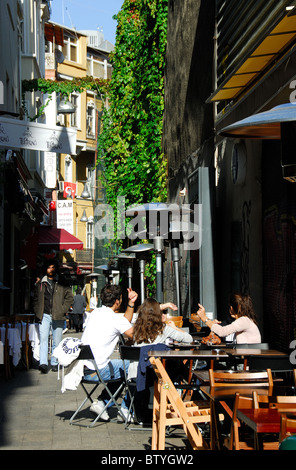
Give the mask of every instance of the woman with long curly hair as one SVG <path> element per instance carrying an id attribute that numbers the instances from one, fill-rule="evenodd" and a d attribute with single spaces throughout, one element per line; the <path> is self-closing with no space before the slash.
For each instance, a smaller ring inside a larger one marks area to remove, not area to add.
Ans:
<path id="1" fill-rule="evenodd" d="M 258 325 L 251 298 L 249 295 L 244 295 L 240 293 L 234 293 L 230 295 L 229 304 L 229 310 L 230 316 L 235 320 L 230 324 L 222 327 L 217 320 L 213 321 L 207 318 L 205 308 L 199 304 L 199 309 L 197 313 L 201 320 L 216 334 L 221 337 L 225 337 L 231 334 L 235 334 L 237 344 L 244 344 L 261 343 L 261 336 Z"/>
<path id="2" fill-rule="evenodd" d="M 162 312 L 159 304 L 154 298 L 147 298 L 139 308 L 138 311 L 138 316 L 134 326 L 134 334 L 133 336 L 135 344 L 138 346 L 150 344 L 165 343 L 167 339 L 171 339 L 186 342 L 192 342 L 193 340 L 191 335 L 176 327 L 173 321 L 170 321 L 167 325 L 165 322 L 165 317 Z"/>
<path id="3" fill-rule="evenodd" d="M 134 325 L 134 332 L 133 334 L 134 346 L 146 346 L 152 344 L 166 343 L 168 339 L 189 343 L 193 341 L 192 335 L 176 327 L 173 321 L 165 323 L 166 317 L 162 312 L 162 306 L 159 302 L 152 298 L 147 298 L 141 305 L 138 310 L 138 314 L 137 319 Z M 129 369 L 129 378 L 136 377 L 137 373 L 138 362 L 131 362 Z"/>

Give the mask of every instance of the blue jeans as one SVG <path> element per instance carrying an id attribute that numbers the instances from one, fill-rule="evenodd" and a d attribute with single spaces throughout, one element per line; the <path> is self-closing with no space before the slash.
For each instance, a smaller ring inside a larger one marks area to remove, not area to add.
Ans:
<path id="1" fill-rule="evenodd" d="M 114 379 L 122 378 L 124 381 L 124 363 L 126 367 L 126 372 L 128 371 L 129 361 L 125 361 L 125 363 L 119 359 L 113 359 L 110 361 L 113 367 L 114 375 Z M 106 381 L 111 379 L 111 373 L 109 365 L 106 365 L 103 369 L 99 369 L 102 379 Z M 110 397 L 107 391 L 104 389 L 98 399 L 102 400 L 106 403 L 109 401 Z M 130 399 L 128 394 L 126 394 L 122 401 L 121 406 L 123 408 L 129 408 Z M 95 382 L 98 382 L 97 374 L 91 374 L 87 375 L 83 375 L 85 379 Z M 118 384 L 108 384 L 109 389 L 113 395 L 118 387 Z M 108 407 L 108 408 L 112 406 L 114 402 L 111 402 Z"/>
<path id="2" fill-rule="evenodd" d="M 50 330 L 52 330 L 52 349 L 51 353 L 58 345 L 61 342 L 64 325 L 64 320 L 52 320 L 52 316 L 48 314 L 44 314 L 43 317 L 42 322 L 39 326 L 40 338 L 40 365 L 44 364 L 48 365 L 48 346 Z M 51 365 L 57 365 L 58 363 L 57 359 L 51 355 Z"/>

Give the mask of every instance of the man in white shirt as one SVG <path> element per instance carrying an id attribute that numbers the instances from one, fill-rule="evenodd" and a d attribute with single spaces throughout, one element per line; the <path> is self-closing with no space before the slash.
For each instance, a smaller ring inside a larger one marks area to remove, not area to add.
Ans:
<path id="1" fill-rule="evenodd" d="M 128 303 L 126 311 L 124 315 L 116 313 L 119 309 L 122 302 L 122 292 L 120 286 L 114 285 L 105 285 L 101 292 L 102 307 L 94 309 L 91 313 L 81 339 L 82 343 L 91 347 L 94 357 L 103 379 L 108 381 L 111 377 L 118 378 L 124 378 L 123 360 L 117 359 L 109 359 L 113 352 L 121 334 L 125 334 L 128 338 L 132 339 L 133 335 L 133 329 L 131 322 L 134 311 L 134 305 L 139 295 L 129 287 L 128 292 Z M 100 414 L 106 403 L 110 398 L 105 389 L 104 389 L 97 401 L 93 402 L 90 408 L 93 412 Z M 90 380 L 96 381 L 97 377 L 94 372 L 92 363 L 86 360 L 84 377 Z M 121 407 L 122 414 L 126 417 L 127 411 L 127 405 L 125 397 L 122 402 Z M 99 418 L 107 421 L 110 418 L 106 409 Z M 110 390 L 113 391 L 110 385 Z M 120 418 L 120 413 L 117 417 Z"/>

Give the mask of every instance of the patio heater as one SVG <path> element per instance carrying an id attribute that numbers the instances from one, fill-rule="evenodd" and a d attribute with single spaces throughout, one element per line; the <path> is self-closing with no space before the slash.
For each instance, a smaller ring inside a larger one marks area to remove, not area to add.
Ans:
<path id="1" fill-rule="evenodd" d="M 122 262 L 125 265 L 127 269 L 128 287 L 131 288 L 132 288 L 133 265 L 134 260 L 136 257 L 135 253 L 125 253 L 123 252 L 118 255 L 117 256 L 117 257 L 121 263 Z"/>
<path id="2" fill-rule="evenodd" d="M 173 221 L 170 223 L 169 230 L 165 242 L 171 246 L 171 252 L 172 260 L 174 268 L 175 284 L 176 292 L 176 302 L 178 309 L 179 315 L 182 315 L 182 309 L 180 287 L 180 269 L 179 265 L 180 259 L 180 248 L 179 250 L 180 243 L 184 242 L 183 234 L 187 234 L 186 235 L 188 239 L 192 238 L 188 235 L 199 231 L 199 227 L 195 224 L 188 222 Z"/>
<path id="3" fill-rule="evenodd" d="M 140 287 L 141 303 L 143 303 L 145 299 L 144 275 L 145 268 L 145 264 L 147 257 L 153 248 L 153 244 L 137 244 L 126 249 L 122 251 L 127 254 L 132 254 L 138 259 L 139 263 L 140 283 Z"/>
<path id="4" fill-rule="evenodd" d="M 91 297 L 95 297 L 96 298 L 97 281 L 99 274 L 93 272 L 85 276 L 90 278 L 92 289 Z"/>
<path id="5" fill-rule="evenodd" d="M 105 276 L 105 278 L 106 284 L 110 283 L 111 284 L 118 285 L 119 283 L 119 279 L 120 271 L 111 266 L 105 265 L 101 265 L 96 267 L 96 269 L 103 271 L 103 273 Z"/>
<path id="6" fill-rule="evenodd" d="M 154 203 L 147 203 L 142 205 L 131 208 L 126 211 L 127 216 L 135 216 L 140 215 L 146 218 L 148 221 L 146 225 L 147 239 L 153 239 L 153 244 L 156 257 L 156 297 L 159 303 L 163 303 L 163 264 L 164 240 L 170 238 L 169 229 L 171 222 L 180 220 L 180 207 L 176 204 Z M 192 211 L 186 208 L 182 208 L 182 215 L 190 214 Z M 175 260 L 179 262 L 179 257 L 175 248 L 174 253 Z M 180 300 L 180 296 L 178 296 L 179 305 L 181 308 Z M 177 273 L 177 280 L 179 285 L 179 278 Z M 137 235 L 143 235 L 144 232 L 141 232 Z M 180 291 L 178 286 L 178 292 Z"/>

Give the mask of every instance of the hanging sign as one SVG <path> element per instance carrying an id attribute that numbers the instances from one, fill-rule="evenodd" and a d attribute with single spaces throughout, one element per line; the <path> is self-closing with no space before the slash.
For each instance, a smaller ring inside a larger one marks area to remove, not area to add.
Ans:
<path id="1" fill-rule="evenodd" d="M 59 200 L 56 202 L 57 228 L 61 228 L 67 230 L 69 233 L 73 234 L 73 201 L 71 200 Z"/>
<path id="2" fill-rule="evenodd" d="M 64 128 L 56 126 L 50 126 L 43 124 L 17 120 L 0 117 L 0 147 L 18 148 L 25 149 L 69 154 L 76 155 L 76 129 L 70 128 Z"/>

